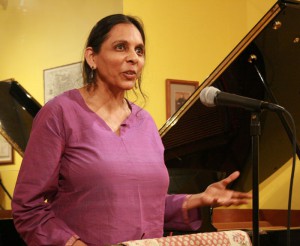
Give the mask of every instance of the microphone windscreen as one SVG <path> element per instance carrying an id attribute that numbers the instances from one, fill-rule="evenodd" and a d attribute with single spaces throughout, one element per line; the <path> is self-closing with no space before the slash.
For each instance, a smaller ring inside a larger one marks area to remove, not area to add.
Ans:
<path id="1" fill-rule="evenodd" d="M 213 107 L 217 104 L 215 104 L 215 99 L 217 95 L 220 91 L 220 90 L 214 87 L 205 87 L 200 93 L 200 100 L 205 106 L 209 107 Z"/>

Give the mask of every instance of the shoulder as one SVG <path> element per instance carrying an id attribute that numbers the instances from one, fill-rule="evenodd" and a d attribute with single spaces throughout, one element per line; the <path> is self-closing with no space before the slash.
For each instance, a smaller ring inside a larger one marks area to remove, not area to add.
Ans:
<path id="1" fill-rule="evenodd" d="M 66 91 L 50 100 L 43 106 L 39 113 L 42 112 L 53 113 L 57 113 L 60 111 L 64 111 L 68 109 L 68 108 L 76 105 L 77 103 L 78 105 L 78 96 L 79 94 L 77 90 L 75 89 L 67 91 Z"/>
<path id="2" fill-rule="evenodd" d="M 79 96 L 80 95 L 77 89 L 73 89 L 73 90 L 66 91 L 59 95 L 55 97 L 49 101 L 44 105 L 44 107 L 49 108 L 54 108 L 62 106 L 66 106 L 75 103 L 73 102 L 78 102 Z"/>
<path id="3" fill-rule="evenodd" d="M 35 122 L 50 120 L 57 120 L 62 119 L 65 112 L 70 112 L 70 108 L 74 108 L 77 103 L 78 105 L 78 100 L 76 97 L 76 90 L 71 90 L 63 93 L 55 97 L 49 101 L 40 109 L 38 113 L 34 119 Z"/>
<path id="4" fill-rule="evenodd" d="M 133 103 L 130 103 L 132 110 L 132 114 L 135 118 L 135 120 L 139 123 L 137 124 L 141 124 L 145 125 L 145 124 L 149 127 L 153 128 L 153 129 L 157 130 L 157 127 L 155 122 L 153 118 L 149 112 L 145 109 L 140 107 L 137 105 Z"/>
<path id="5" fill-rule="evenodd" d="M 147 120 L 154 121 L 151 115 L 146 109 L 142 108 L 139 106 L 133 103 L 130 103 L 130 104 L 132 111 L 133 114 L 136 115 L 137 118 Z"/>

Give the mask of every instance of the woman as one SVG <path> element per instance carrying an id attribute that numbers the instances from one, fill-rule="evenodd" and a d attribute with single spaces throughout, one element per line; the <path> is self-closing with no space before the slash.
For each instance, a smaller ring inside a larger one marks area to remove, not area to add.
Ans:
<path id="1" fill-rule="evenodd" d="M 16 186 L 12 204 L 15 226 L 28 245 L 105 245 L 134 239 L 162 237 L 164 228 L 185 229 L 198 229 L 201 223 L 201 218 L 196 208 L 202 206 L 237 205 L 246 203 L 251 195 L 227 190 L 226 186 L 238 177 L 239 173 L 235 172 L 227 178 L 208 187 L 204 193 L 192 195 L 167 195 L 169 180 L 163 158 L 164 149 L 154 121 L 147 112 L 125 98 L 125 93 L 135 87 L 140 88 L 140 79 L 145 60 L 145 36 L 142 26 L 138 20 L 132 17 L 119 14 L 106 17 L 98 22 L 92 30 L 88 39 L 85 51 L 84 72 L 85 87 L 68 91 L 49 102 L 43 107 L 35 118 L 31 134 L 23 160 Z"/>

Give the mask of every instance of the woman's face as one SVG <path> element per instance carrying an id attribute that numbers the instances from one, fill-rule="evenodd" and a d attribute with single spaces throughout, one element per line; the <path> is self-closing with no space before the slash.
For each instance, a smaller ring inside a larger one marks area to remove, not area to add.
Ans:
<path id="1" fill-rule="evenodd" d="M 133 88 L 137 79 L 140 77 L 144 65 L 145 53 L 145 49 L 143 40 L 141 35 L 137 28 L 133 24 L 121 23 L 123 24 L 118 24 L 111 29 L 106 40 L 102 44 L 98 53 L 94 55 L 94 60 L 97 73 L 97 84 L 99 85 L 103 83 L 110 88 L 110 90 L 116 91 L 129 90 Z"/>

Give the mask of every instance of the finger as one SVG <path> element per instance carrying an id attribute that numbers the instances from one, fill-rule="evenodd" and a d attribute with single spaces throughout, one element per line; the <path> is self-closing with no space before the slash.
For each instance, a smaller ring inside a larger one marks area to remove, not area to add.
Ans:
<path id="1" fill-rule="evenodd" d="M 235 199 L 233 200 L 232 200 L 230 205 L 235 205 L 236 206 L 245 204 L 249 204 L 249 200 L 245 199 Z"/>
<path id="2" fill-rule="evenodd" d="M 239 171 L 235 171 L 226 178 L 222 180 L 221 179 L 222 184 L 226 186 L 238 178 L 240 174 Z"/>
<path id="3" fill-rule="evenodd" d="M 235 191 L 234 193 L 233 191 L 232 198 L 240 198 L 238 199 L 248 198 L 248 199 L 252 198 L 252 194 L 251 193 L 237 192 Z"/>
<path id="4" fill-rule="evenodd" d="M 229 206 L 233 205 L 237 206 L 239 205 L 248 204 L 249 202 L 249 200 L 247 199 L 228 199 L 230 200 L 221 201 L 219 200 L 218 206 Z"/>

